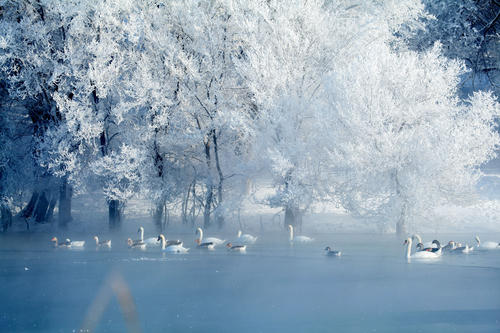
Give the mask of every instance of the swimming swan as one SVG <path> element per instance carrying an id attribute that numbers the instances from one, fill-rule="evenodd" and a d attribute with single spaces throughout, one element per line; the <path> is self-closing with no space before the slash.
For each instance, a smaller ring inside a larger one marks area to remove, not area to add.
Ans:
<path id="1" fill-rule="evenodd" d="M 416 247 L 417 251 L 419 252 L 423 251 L 437 253 L 441 254 L 442 252 L 442 248 L 439 241 L 437 240 L 433 240 L 431 244 L 431 247 L 423 247 L 425 246 L 421 243 L 418 243 Z M 436 245 L 435 247 L 433 246 Z"/>
<path id="2" fill-rule="evenodd" d="M 71 243 L 70 239 L 66 239 L 65 242 L 61 243 L 58 243 L 58 241 L 57 237 L 53 237 L 51 240 L 52 243 L 53 241 L 53 246 L 56 248 L 69 248 L 71 247 Z"/>
<path id="3" fill-rule="evenodd" d="M 215 245 L 220 245 L 224 243 L 225 241 L 218 238 L 212 237 L 208 237 L 205 239 L 203 239 L 203 230 L 199 227 L 198 226 L 196 233 L 199 234 L 199 239 L 201 245 L 205 240 L 205 243 L 212 243 Z"/>
<path id="4" fill-rule="evenodd" d="M 71 247 L 74 248 L 83 248 L 85 244 L 85 241 L 71 241 L 70 239 Z"/>
<path id="5" fill-rule="evenodd" d="M 160 244 L 159 240 L 155 237 L 151 237 L 144 240 L 144 229 L 141 225 L 138 230 L 138 233 L 140 233 L 140 240 L 148 245 L 153 245 L 160 246 Z"/>
<path id="6" fill-rule="evenodd" d="M 499 249 L 500 247 L 500 243 L 491 241 L 481 242 L 479 236 L 475 236 L 475 238 L 478 244 L 477 247 L 481 249 Z"/>
<path id="7" fill-rule="evenodd" d="M 431 242 L 427 242 L 423 243 L 421 236 L 417 234 L 413 234 L 412 237 L 412 241 L 418 240 L 417 241 L 417 245 L 421 243 L 424 248 L 428 248 L 433 247 L 433 243 Z"/>
<path id="8" fill-rule="evenodd" d="M 111 248 L 111 240 L 105 240 L 99 241 L 99 240 L 98 236 L 94 236 L 94 239 L 96 243 L 97 248 L 98 247 L 106 247 Z"/>
<path id="9" fill-rule="evenodd" d="M 130 238 L 128 238 L 127 241 L 128 247 L 132 249 L 139 249 L 143 250 L 146 249 L 146 243 L 140 240 L 135 240 L 135 241 Z"/>
<path id="10" fill-rule="evenodd" d="M 435 259 L 440 257 L 441 255 L 441 251 L 431 252 L 433 251 L 418 251 L 413 254 L 414 255 L 411 254 L 412 238 L 411 239 L 410 237 L 405 240 L 403 244 L 406 245 L 406 258 L 409 259 Z"/>
<path id="11" fill-rule="evenodd" d="M 199 238 L 194 241 L 197 243 L 197 247 L 201 249 L 215 250 L 214 249 L 215 245 L 213 242 L 204 242 L 202 243 Z"/>
<path id="12" fill-rule="evenodd" d="M 452 251 L 452 253 L 462 253 L 466 254 L 472 252 L 474 249 L 474 247 L 467 244 L 464 246 L 463 247 L 461 243 L 457 243 L 456 245 L 455 243 L 455 247 Z"/>
<path id="13" fill-rule="evenodd" d="M 258 238 L 249 234 L 242 234 L 242 230 L 238 230 L 237 239 L 236 238 L 235 242 L 240 242 L 246 244 L 254 244 L 256 241 L 257 239 Z"/>
<path id="14" fill-rule="evenodd" d="M 226 247 L 229 251 L 236 252 L 246 252 L 246 245 L 233 245 L 232 243 L 228 243 L 227 242 Z"/>
<path id="15" fill-rule="evenodd" d="M 163 234 L 158 235 L 158 241 L 159 239 L 161 245 L 161 249 L 166 252 L 173 253 L 187 253 L 189 249 L 190 248 L 184 248 L 182 245 L 183 243 L 177 240 L 173 241 L 166 241 L 166 240 Z"/>
<path id="16" fill-rule="evenodd" d="M 165 236 L 162 234 L 160 234 L 157 239 L 160 243 L 161 249 L 165 249 L 166 247 L 173 246 L 182 246 L 183 244 L 183 242 L 179 240 L 166 240 Z"/>
<path id="17" fill-rule="evenodd" d="M 330 246 L 327 246 L 325 249 L 325 255 L 330 256 L 335 256 L 340 257 L 342 253 L 343 252 L 339 251 L 332 250 Z"/>
<path id="18" fill-rule="evenodd" d="M 296 242 L 303 243 L 312 242 L 313 240 L 314 239 L 306 236 L 294 236 L 293 226 L 292 225 L 288 225 L 289 233 L 289 240 L 291 243 Z"/>
<path id="19" fill-rule="evenodd" d="M 461 243 L 457 243 L 454 241 L 449 241 L 449 242 L 446 246 L 442 248 L 443 252 L 454 254 L 464 253 L 466 254 L 471 252 L 475 249 L 472 247 L 467 244 L 463 247 Z"/>

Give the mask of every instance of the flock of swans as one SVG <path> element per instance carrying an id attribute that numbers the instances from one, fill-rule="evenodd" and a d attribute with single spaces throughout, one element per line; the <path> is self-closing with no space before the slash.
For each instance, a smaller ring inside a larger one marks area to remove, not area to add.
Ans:
<path id="1" fill-rule="evenodd" d="M 476 246 L 471 246 L 450 240 L 443 248 L 438 240 L 434 240 L 431 242 L 423 243 L 422 239 L 418 234 L 414 234 L 413 236 L 406 239 L 403 244 L 406 245 L 406 258 L 411 259 L 438 259 L 443 253 L 456 254 L 462 253 L 466 254 L 472 252 L 475 248 L 488 250 L 495 249 L 500 249 L 500 243 L 489 241 L 482 243 L 478 236 L 475 237 L 477 244 Z M 414 254 L 411 253 L 413 241 L 417 241 Z"/>
<path id="2" fill-rule="evenodd" d="M 196 247 L 200 249 L 214 250 L 216 246 L 225 244 L 226 250 L 237 252 L 245 252 L 248 245 L 254 244 L 257 240 L 257 237 L 249 234 L 244 234 L 239 230 L 235 239 L 231 241 L 228 241 L 214 237 L 204 237 L 202 228 L 198 227 L 196 231 L 197 238 L 195 239 Z M 161 234 L 156 237 L 151 237 L 144 240 L 144 229 L 141 225 L 138 230 L 139 235 L 139 239 L 135 240 L 128 238 L 127 243 L 128 247 L 132 249 L 140 249 L 144 250 L 148 247 L 159 247 L 164 251 L 174 253 L 187 253 L 190 249 L 184 247 L 183 241 L 179 240 L 167 240 L 165 236 Z M 64 242 L 58 242 L 57 236 L 50 239 L 55 248 L 83 248 L 85 245 L 85 241 L 72 241 L 66 238 Z M 292 226 L 288 225 L 290 243 L 303 243 L 312 242 L 314 239 L 306 236 L 294 236 L 294 231 Z M 97 248 L 104 247 L 111 248 L 111 240 L 100 240 L 98 236 L 93 236 Z M 342 253 L 339 251 L 334 251 L 329 247 L 326 247 L 327 255 L 334 255 L 338 256 Z"/>
<path id="3" fill-rule="evenodd" d="M 412 237 L 408 237 L 403 243 L 406 247 L 405 252 L 406 258 L 411 259 L 433 259 L 438 258 L 444 253 L 471 253 L 475 248 L 486 249 L 500 249 L 500 243 L 490 241 L 482 242 L 478 236 L 474 237 L 478 245 L 474 246 L 464 245 L 458 242 L 451 240 L 443 248 L 438 240 L 424 243 L 418 234 L 414 234 Z M 216 246 L 224 245 L 227 250 L 233 252 L 246 252 L 247 246 L 253 244 L 257 241 L 257 237 L 248 234 L 244 234 L 239 230 L 235 239 L 230 241 L 213 237 L 208 237 L 204 238 L 203 230 L 197 227 L 195 243 L 198 249 L 214 250 Z M 139 249 L 144 250 L 148 247 L 160 247 L 161 250 L 170 253 L 187 253 L 190 249 L 184 247 L 183 241 L 179 240 L 167 240 L 163 233 L 157 236 L 144 239 L 144 228 L 141 226 L 138 231 L 140 237 L 136 241 L 129 238 L 127 240 L 128 247 L 132 249 Z M 51 241 L 56 248 L 83 248 L 85 245 L 85 241 L 72 241 L 66 238 L 64 242 L 58 242 L 57 237 L 53 237 Z M 290 244 L 297 243 L 309 243 L 315 239 L 305 236 L 295 236 L 293 227 L 288 224 L 289 238 Z M 94 236 L 95 243 L 97 248 L 104 247 L 111 248 L 111 240 L 99 240 L 98 236 Z M 325 255 L 338 257 L 342 255 L 342 251 L 334 250 L 329 246 L 324 249 Z M 412 243 L 417 242 L 413 254 L 412 251 Z"/>

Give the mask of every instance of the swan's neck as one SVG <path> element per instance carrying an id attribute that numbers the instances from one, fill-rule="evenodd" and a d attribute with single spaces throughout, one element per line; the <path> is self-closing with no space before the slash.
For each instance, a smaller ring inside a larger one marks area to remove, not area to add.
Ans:
<path id="1" fill-rule="evenodd" d="M 140 231 L 140 240 L 143 241 L 144 235 L 144 230 L 141 226 Z"/>
<path id="2" fill-rule="evenodd" d="M 99 241 L 97 236 L 94 238 L 96 242 L 96 245 L 99 245 Z"/>
<path id="3" fill-rule="evenodd" d="M 411 238 L 408 238 L 407 240 L 406 257 L 407 258 L 409 259 L 411 256 L 411 250 L 412 242 Z"/>
<path id="4" fill-rule="evenodd" d="M 290 224 L 289 226 L 289 241 L 293 241 L 294 237 L 293 228 Z"/>
<path id="5" fill-rule="evenodd" d="M 165 249 L 166 243 L 164 235 L 160 235 L 161 249 Z"/>
<path id="6" fill-rule="evenodd" d="M 200 243 L 202 242 L 203 238 L 203 232 L 201 228 L 198 228 L 199 236 Z"/>
<path id="7" fill-rule="evenodd" d="M 242 232 L 243 231 L 239 230 L 237 236 L 237 238 L 240 238 L 242 234 Z"/>
<path id="8" fill-rule="evenodd" d="M 418 240 L 418 243 L 422 243 L 423 244 L 421 236 L 417 234 L 412 235 Z"/>

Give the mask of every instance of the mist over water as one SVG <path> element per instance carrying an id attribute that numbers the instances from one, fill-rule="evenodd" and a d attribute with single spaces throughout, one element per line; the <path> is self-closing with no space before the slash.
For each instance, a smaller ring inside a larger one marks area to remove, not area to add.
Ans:
<path id="1" fill-rule="evenodd" d="M 25 234 L 2 236 L 0 244 L 0 298 L 0 330 L 7 332 L 69 332 L 78 331 L 96 297 L 106 289 L 110 274 L 115 274 L 124 281 L 133 299 L 140 328 L 145 332 L 161 331 L 182 332 L 341 332 L 419 332 L 434 330 L 458 332 L 498 332 L 500 328 L 500 251 L 477 251 L 468 255 L 444 255 L 439 260 L 431 262 L 413 261 L 409 264 L 404 257 L 403 241 L 392 235 L 354 234 L 313 234 L 315 241 L 306 245 L 295 244 L 291 246 L 284 234 L 259 235 L 258 243 L 248 246 L 247 254 L 229 253 L 220 246 L 212 253 L 194 248 L 193 233 L 171 234 L 169 239 L 180 238 L 191 249 L 187 255 L 173 255 L 162 253 L 157 247 L 138 252 L 127 248 L 124 241 L 129 235 L 114 235 L 112 250 L 96 250 L 89 236 L 84 250 L 52 249 L 48 241 L 49 234 Z M 97 322 L 96 332 L 127 331 L 127 323 L 114 293 Z M 451 239 L 472 242 L 472 236 L 467 234 L 431 235 L 443 241 Z M 328 245 L 344 252 L 341 258 L 324 256 L 323 249 Z M 498 234 L 483 235 L 484 240 L 500 239 Z M 214 232 L 206 232 L 211 236 L 220 236 Z M 422 235 L 425 241 L 432 239 L 427 235 Z"/>

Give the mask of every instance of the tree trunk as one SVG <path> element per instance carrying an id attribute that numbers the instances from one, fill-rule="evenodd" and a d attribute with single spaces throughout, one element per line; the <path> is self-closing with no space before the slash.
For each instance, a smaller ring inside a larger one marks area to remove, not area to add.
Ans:
<path id="1" fill-rule="evenodd" d="M 185 197 L 183 198 L 181 212 L 182 210 L 182 222 L 183 224 L 187 224 L 188 220 L 187 215 L 189 214 L 187 213 L 188 209 L 189 201 L 190 197 L 191 189 L 192 184 L 190 184 L 186 193 Z"/>
<path id="2" fill-rule="evenodd" d="M 1 217 L 2 231 L 5 232 L 6 230 L 12 226 L 12 214 L 9 208 L 5 205 L 4 204 L 1 208 L 0 213 Z"/>
<path id="3" fill-rule="evenodd" d="M 218 198 L 217 206 L 220 208 L 222 205 L 223 198 L 222 194 L 223 190 L 223 184 L 224 178 L 221 167 L 220 162 L 218 151 L 218 146 L 216 132 L 214 129 L 212 135 L 213 138 L 216 167 L 218 174 L 219 180 L 217 190 L 217 200 Z M 220 209 L 217 209 L 216 214 L 216 220 L 219 230 L 224 226 L 224 217 Z"/>
<path id="4" fill-rule="evenodd" d="M 404 201 L 404 202 L 401 209 L 401 213 L 399 219 L 396 224 L 396 234 L 399 236 L 405 236 L 407 235 L 408 217 L 409 216 L 408 211 L 408 205 L 406 201 Z"/>
<path id="5" fill-rule="evenodd" d="M 57 203 L 57 197 L 54 195 L 53 195 L 50 201 L 48 209 L 44 220 L 48 222 L 52 221 L 53 216 L 53 212 Z"/>
<path id="6" fill-rule="evenodd" d="M 43 191 L 38 200 L 34 214 L 35 220 L 37 223 L 41 223 L 45 222 L 45 218 L 47 213 L 48 205 L 49 207 L 49 202 L 46 196 L 46 191 Z"/>
<path id="7" fill-rule="evenodd" d="M 122 217 L 122 209 L 121 204 L 119 200 L 110 200 L 108 204 L 109 212 L 109 228 L 113 230 L 114 229 L 118 229 L 121 227 Z"/>
<path id="8" fill-rule="evenodd" d="M 213 186 L 211 185 L 207 185 L 207 190 L 205 203 L 204 210 L 204 228 L 208 228 L 211 225 L 210 220 L 210 213 L 213 201 Z"/>
<path id="9" fill-rule="evenodd" d="M 35 208 L 36 202 L 38 201 L 39 193 L 36 191 L 34 191 L 30 200 L 23 210 L 20 212 L 19 216 L 25 218 L 30 218 L 32 215 Z"/>
<path id="10" fill-rule="evenodd" d="M 60 187 L 59 198 L 59 227 L 65 228 L 70 221 L 72 220 L 71 211 L 72 187 L 68 183 L 66 178 L 64 178 L 62 183 Z"/>
<path id="11" fill-rule="evenodd" d="M 299 208 L 287 206 L 285 209 L 285 215 L 284 226 L 287 231 L 287 225 L 291 225 L 295 228 L 301 228 L 302 224 L 302 213 Z"/>
<path id="12" fill-rule="evenodd" d="M 163 227 L 164 223 L 163 222 L 163 218 L 165 207 L 165 200 L 161 200 L 160 202 L 156 204 L 155 210 L 153 216 L 153 220 L 158 232 L 161 233 L 163 232 Z"/>

